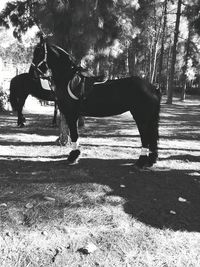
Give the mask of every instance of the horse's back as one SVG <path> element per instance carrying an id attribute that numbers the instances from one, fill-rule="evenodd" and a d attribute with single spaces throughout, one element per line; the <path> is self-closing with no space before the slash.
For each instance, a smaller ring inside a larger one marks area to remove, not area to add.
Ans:
<path id="1" fill-rule="evenodd" d="M 28 73 L 21 73 L 21 74 L 14 76 L 11 80 L 11 82 L 17 82 L 27 80 L 31 79 L 30 78 L 30 74 Z"/>
<path id="2" fill-rule="evenodd" d="M 10 91 L 20 91 L 20 92 L 22 91 L 29 86 L 30 82 L 30 77 L 29 73 L 24 73 L 17 75 L 11 79 L 10 84 Z"/>
<path id="3" fill-rule="evenodd" d="M 146 94 L 146 97 L 149 98 L 158 96 L 159 93 L 157 89 L 152 84 L 145 80 L 137 76 L 133 76 L 131 77 L 113 80 L 109 80 L 104 83 L 96 84 L 94 84 L 93 90 L 91 90 L 91 98 L 100 97 L 109 99 L 116 95 L 121 98 L 124 99 L 130 99 L 131 96 L 142 95 L 143 98 Z"/>
<path id="4" fill-rule="evenodd" d="M 160 102 L 156 94 L 156 90 L 153 85 L 152 85 L 143 79 L 135 76 L 132 77 L 114 80 L 108 80 L 107 82 L 100 84 L 95 84 L 89 95 L 87 97 L 83 102 L 81 107 L 83 114 L 91 116 L 108 116 L 120 114 L 130 110 L 139 105 L 145 108 L 150 107 L 155 104 Z"/>

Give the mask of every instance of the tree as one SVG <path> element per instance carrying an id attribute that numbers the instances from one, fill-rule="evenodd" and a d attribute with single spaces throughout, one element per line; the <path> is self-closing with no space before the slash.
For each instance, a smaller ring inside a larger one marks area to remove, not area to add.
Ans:
<path id="1" fill-rule="evenodd" d="M 174 81 L 175 66 L 176 60 L 177 50 L 177 44 L 179 32 L 179 27 L 181 14 L 182 0 L 178 0 L 177 8 L 176 21 L 174 35 L 174 41 L 172 49 L 172 54 L 171 65 L 169 79 L 169 84 L 168 91 L 167 102 L 168 104 L 172 104 L 173 93 Z"/>
<path id="2" fill-rule="evenodd" d="M 166 34 L 167 20 L 167 8 L 168 0 L 165 0 L 163 6 L 163 21 L 161 37 L 161 45 L 159 61 L 158 79 L 158 81 L 160 91 L 163 87 L 163 63 L 165 47 Z"/>
<path id="3" fill-rule="evenodd" d="M 181 82 L 180 75 L 185 57 L 185 51 L 181 50 L 177 54 L 177 49 L 183 46 L 187 41 L 187 35 L 183 36 L 179 26 L 181 17 L 186 16 L 189 22 L 190 16 L 182 13 L 181 9 L 186 10 L 188 5 L 199 10 L 199 4 L 194 0 L 181 0 L 177 1 L 171 0 L 109 0 L 43 0 L 39 1 L 31 0 L 19 0 L 9 4 L 0 17 L 5 26 L 8 26 L 10 20 L 15 29 L 14 32 L 15 36 L 20 39 L 23 32 L 34 24 L 37 24 L 39 28 L 47 34 L 52 35 L 49 39 L 68 51 L 75 57 L 77 64 L 83 64 L 87 67 L 92 70 L 95 75 L 99 75 L 105 71 L 110 78 L 121 77 L 128 75 L 141 75 L 153 83 L 158 83 L 160 87 L 169 81 L 167 101 L 172 102 L 174 82 L 175 79 Z M 198 20 L 198 10 L 194 15 Z M 195 57 L 190 52 L 188 57 Z M 189 44 L 189 50 L 192 51 L 192 46 Z M 174 6 L 176 9 L 176 17 L 174 13 Z M 173 26 L 176 19 L 176 27 Z M 192 63 L 197 62 L 196 58 Z"/>

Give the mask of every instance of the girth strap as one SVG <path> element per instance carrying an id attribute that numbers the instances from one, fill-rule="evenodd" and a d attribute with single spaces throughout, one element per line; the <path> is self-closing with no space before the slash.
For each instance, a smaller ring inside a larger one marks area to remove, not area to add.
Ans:
<path id="1" fill-rule="evenodd" d="M 79 100 L 83 98 L 85 94 L 85 77 L 83 76 L 78 75 L 80 74 L 75 74 L 73 78 L 69 81 L 67 88 L 68 93 L 72 99 L 77 100 Z"/>
<path id="2" fill-rule="evenodd" d="M 67 88 L 69 96 L 73 99 L 75 100 L 79 100 L 79 98 L 75 96 L 72 92 L 70 86 L 70 82 L 72 81 L 69 81 Z"/>

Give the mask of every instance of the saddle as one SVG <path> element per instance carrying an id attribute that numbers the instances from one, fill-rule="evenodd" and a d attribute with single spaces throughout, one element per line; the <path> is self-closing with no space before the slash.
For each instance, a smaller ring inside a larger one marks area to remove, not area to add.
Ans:
<path id="1" fill-rule="evenodd" d="M 94 84 L 98 84 L 105 83 L 107 80 L 104 75 L 98 76 L 87 76 L 88 74 L 87 72 L 81 71 L 82 72 L 77 72 L 69 82 L 68 85 L 68 92 L 71 98 L 72 98 L 75 100 L 85 100 L 92 90 L 94 85 Z"/>

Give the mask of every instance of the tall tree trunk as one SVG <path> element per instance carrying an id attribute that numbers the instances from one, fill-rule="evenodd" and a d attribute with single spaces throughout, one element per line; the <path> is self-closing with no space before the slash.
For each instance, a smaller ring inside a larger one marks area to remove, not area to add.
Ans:
<path id="1" fill-rule="evenodd" d="M 55 141 L 62 146 L 63 146 L 67 145 L 70 141 L 69 133 L 69 129 L 66 122 L 65 117 L 60 111 L 60 116 L 59 131 L 60 132 L 59 135 L 58 139 Z"/>
<path id="2" fill-rule="evenodd" d="M 188 38 L 187 39 L 186 48 L 185 61 L 183 69 L 183 84 L 181 94 L 181 101 L 184 101 L 185 99 L 186 90 L 187 86 L 187 76 L 186 74 L 188 67 L 189 54 L 190 50 L 191 34 L 191 28 L 189 24 Z"/>
<path id="3" fill-rule="evenodd" d="M 159 65 L 158 70 L 159 68 L 158 77 L 159 89 L 161 90 L 163 87 L 163 66 L 164 50 L 164 46 L 166 34 L 167 17 L 167 6 L 168 0 L 165 0 L 164 5 L 164 9 L 163 14 L 164 18 L 163 21 L 162 34 L 161 47 L 159 61 Z"/>
<path id="4" fill-rule="evenodd" d="M 180 19 L 181 15 L 181 10 L 182 0 L 178 0 L 177 12 L 176 19 L 175 29 L 174 36 L 174 41 L 172 49 L 172 56 L 170 72 L 169 79 L 169 85 L 168 89 L 167 104 L 172 104 L 173 98 L 174 80 L 175 66 L 176 62 L 177 48 L 177 44 L 179 32 Z"/>
<path id="5" fill-rule="evenodd" d="M 153 47 L 154 46 L 150 45 L 149 52 L 149 69 L 148 76 L 148 80 L 151 81 L 152 73 L 152 55 L 153 51 L 152 53 Z"/>
<path id="6" fill-rule="evenodd" d="M 152 84 L 155 80 L 156 64 L 157 61 L 158 47 L 160 37 L 161 29 L 160 25 L 158 28 L 157 23 L 157 17 L 156 10 L 155 5 L 156 7 L 155 1 L 155 0 L 154 1 L 154 33 L 155 31 L 153 41 L 152 58 L 152 67 L 151 80 L 150 80 Z"/>
<path id="7" fill-rule="evenodd" d="M 151 82 L 152 84 L 155 80 L 155 76 L 156 68 L 157 57 L 158 51 L 158 40 L 157 38 L 155 45 L 153 59 L 152 69 Z"/>
<path id="8" fill-rule="evenodd" d="M 166 84 L 166 92 L 168 95 L 169 81 L 169 73 L 170 69 L 169 69 L 171 54 L 171 39 L 170 41 L 167 55 L 166 66 L 166 71 L 167 69 L 166 74 L 166 80 L 165 78 Z"/>
<path id="9" fill-rule="evenodd" d="M 131 42 L 131 43 L 128 49 L 128 61 L 129 71 L 129 75 L 132 76 L 136 74 L 135 66 L 136 64 L 135 65 L 136 61 L 136 52 L 135 54 L 136 41 L 134 38 Z"/>

